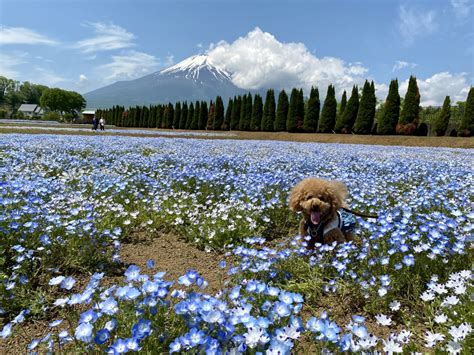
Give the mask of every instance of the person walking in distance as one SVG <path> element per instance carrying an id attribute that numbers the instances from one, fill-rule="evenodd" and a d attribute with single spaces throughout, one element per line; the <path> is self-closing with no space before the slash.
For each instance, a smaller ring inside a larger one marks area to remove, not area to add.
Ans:
<path id="1" fill-rule="evenodd" d="M 95 115 L 94 116 L 92 122 L 93 125 L 92 130 L 96 131 L 97 130 L 98 122 L 98 121 Z"/>
<path id="2" fill-rule="evenodd" d="M 105 131 L 105 121 L 103 117 L 101 117 L 99 121 L 100 130 L 103 131 Z"/>

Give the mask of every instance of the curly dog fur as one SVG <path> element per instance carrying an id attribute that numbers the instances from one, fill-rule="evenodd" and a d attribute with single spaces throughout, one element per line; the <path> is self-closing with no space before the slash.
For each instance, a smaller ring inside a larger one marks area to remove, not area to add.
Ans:
<path id="1" fill-rule="evenodd" d="M 290 193 L 289 204 L 290 210 L 297 212 L 302 212 L 303 218 L 300 223 L 299 230 L 301 236 L 306 236 L 308 223 L 313 220 L 318 224 L 324 225 L 335 218 L 338 210 L 342 207 L 347 207 L 345 200 L 348 194 L 347 188 L 344 183 L 337 181 L 331 181 L 313 178 L 306 178 L 293 187 Z M 313 249 L 316 242 L 328 244 L 335 242 L 340 243 L 353 240 L 353 235 L 349 232 L 344 232 L 338 228 L 334 228 L 324 234 L 322 241 L 312 237 L 308 244 L 308 249 Z"/>

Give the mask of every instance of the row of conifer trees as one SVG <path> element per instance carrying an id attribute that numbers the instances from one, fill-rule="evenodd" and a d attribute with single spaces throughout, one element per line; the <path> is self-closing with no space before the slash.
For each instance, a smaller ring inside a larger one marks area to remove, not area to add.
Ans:
<path id="1" fill-rule="evenodd" d="M 148 106 L 137 106 L 126 109 L 122 105 L 105 110 L 99 110 L 96 114 L 105 118 L 108 124 L 126 127 L 165 128 L 200 130 L 221 130 L 306 132 L 371 134 L 415 134 L 419 124 L 420 96 L 416 78 L 411 76 L 408 87 L 402 108 L 397 79 L 391 81 L 387 98 L 383 105 L 383 110 L 375 123 L 376 104 L 375 87 L 373 82 L 366 81 L 360 96 L 358 87 L 354 85 L 349 100 L 344 90 L 339 106 L 336 100 L 334 86 L 330 84 L 321 110 L 321 105 L 318 88 L 311 88 L 309 98 L 305 104 L 303 89 L 293 89 L 289 98 L 285 90 L 281 90 L 276 103 L 274 90 L 268 89 L 264 103 L 261 95 L 249 93 L 229 99 L 226 109 L 220 96 L 208 104 L 204 101 L 171 103 Z M 474 130 L 474 91 L 471 87 L 466 104 L 466 111 L 459 130 L 462 135 L 471 135 Z M 445 104 L 434 124 L 434 130 L 437 135 L 444 135 L 449 122 L 449 112 L 450 104 L 449 97 L 446 97 Z"/>

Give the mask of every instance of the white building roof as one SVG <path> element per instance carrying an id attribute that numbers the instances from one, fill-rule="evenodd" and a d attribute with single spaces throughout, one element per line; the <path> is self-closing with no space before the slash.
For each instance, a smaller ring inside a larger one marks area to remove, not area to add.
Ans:
<path id="1" fill-rule="evenodd" d="M 82 110 L 82 114 L 95 114 L 96 112 L 96 110 L 94 109 L 87 109 L 83 111 Z"/>
<path id="2" fill-rule="evenodd" d="M 37 108 L 38 105 L 34 104 L 22 104 L 19 109 L 19 111 L 26 112 L 35 112 Z"/>

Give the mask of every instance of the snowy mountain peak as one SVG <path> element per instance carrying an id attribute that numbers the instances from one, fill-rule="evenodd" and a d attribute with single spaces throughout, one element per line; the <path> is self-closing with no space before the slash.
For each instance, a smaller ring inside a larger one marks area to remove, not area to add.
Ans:
<path id="1" fill-rule="evenodd" d="M 211 73 L 216 79 L 220 81 L 227 80 L 231 80 L 231 75 L 224 70 L 219 68 L 213 64 L 208 56 L 204 55 L 196 55 L 189 57 L 178 63 L 170 67 L 159 72 L 159 74 L 174 74 L 178 75 L 184 73 L 185 78 L 197 80 L 199 78 L 201 71 L 207 71 Z"/>

